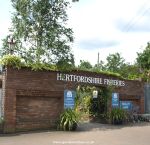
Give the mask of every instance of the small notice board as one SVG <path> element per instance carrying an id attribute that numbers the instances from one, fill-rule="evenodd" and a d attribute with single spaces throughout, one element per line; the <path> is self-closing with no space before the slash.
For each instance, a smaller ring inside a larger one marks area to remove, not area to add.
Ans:
<path id="1" fill-rule="evenodd" d="M 76 95 L 75 91 L 71 90 L 64 90 L 64 107 L 65 109 L 69 108 L 73 109 L 74 108 L 75 100 L 74 102 L 75 98 L 75 93 Z"/>
<path id="2" fill-rule="evenodd" d="M 119 106 L 119 94 L 117 93 L 112 93 L 112 107 L 114 108 L 118 108 Z"/>
<path id="3" fill-rule="evenodd" d="M 129 111 L 132 110 L 132 102 L 130 101 L 120 101 L 120 108 L 124 109 Z"/>

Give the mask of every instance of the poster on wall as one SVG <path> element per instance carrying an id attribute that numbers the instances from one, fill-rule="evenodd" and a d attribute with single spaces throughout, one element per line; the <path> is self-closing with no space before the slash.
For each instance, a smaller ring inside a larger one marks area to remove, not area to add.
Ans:
<path id="1" fill-rule="evenodd" d="M 119 106 L 119 94 L 117 93 L 112 93 L 112 107 L 114 108 L 118 108 Z"/>
<path id="2" fill-rule="evenodd" d="M 65 109 L 69 108 L 73 109 L 74 108 L 74 104 L 75 100 L 74 102 L 75 98 L 75 91 L 69 90 L 64 90 L 64 107 Z"/>
<path id="3" fill-rule="evenodd" d="M 132 102 L 130 101 L 120 101 L 120 108 L 124 109 L 129 111 L 132 110 Z"/>

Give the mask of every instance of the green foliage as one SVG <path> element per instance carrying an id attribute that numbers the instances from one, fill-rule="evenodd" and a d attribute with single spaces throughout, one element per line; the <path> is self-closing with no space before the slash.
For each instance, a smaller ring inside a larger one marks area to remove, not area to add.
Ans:
<path id="1" fill-rule="evenodd" d="M 108 61 L 104 64 L 103 60 L 102 62 L 101 60 L 98 67 L 96 64 L 95 67 L 91 70 L 97 72 L 98 72 L 109 75 L 116 76 L 119 78 L 123 78 L 132 80 L 136 80 L 140 78 L 141 78 L 141 73 L 138 65 L 137 64 L 133 64 L 125 63 L 125 59 L 122 57 L 121 56 L 119 53 L 114 53 L 116 54 L 109 54 L 106 59 Z"/>
<path id="2" fill-rule="evenodd" d="M 150 44 L 148 41 L 146 48 L 142 51 L 144 52 L 138 53 L 137 52 L 138 57 L 136 58 L 138 67 L 140 68 L 140 73 L 141 71 L 140 76 L 143 81 L 150 82 Z"/>
<path id="3" fill-rule="evenodd" d="M 28 67 L 35 71 L 42 70 L 57 70 L 57 66 L 56 65 L 52 65 L 45 63 L 46 64 L 42 63 L 29 63 L 25 66 Z"/>
<path id="4" fill-rule="evenodd" d="M 79 119 L 78 115 L 74 110 L 70 109 L 66 109 L 60 116 L 60 119 L 58 127 L 59 129 L 67 131 L 71 131 L 76 130 Z"/>
<path id="5" fill-rule="evenodd" d="M 76 93 L 75 102 L 75 106 L 76 110 L 79 110 L 77 111 L 82 112 L 86 114 L 89 114 L 89 110 L 91 106 L 92 94 L 92 93 L 95 88 L 96 87 L 82 86 L 78 86 Z"/>
<path id="6" fill-rule="evenodd" d="M 91 69 L 81 69 L 78 67 L 79 68 L 74 68 L 74 70 L 81 71 L 79 70 L 84 71 L 84 70 L 90 72 L 94 72 L 106 75 L 108 75 L 116 77 L 123 79 L 125 77 L 123 77 L 118 73 L 108 71 L 104 70 L 99 70 L 99 69 L 95 67 Z"/>
<path id="7" fill-rule="evenodd" d="M 136 64 L 130 65 L 132 64 L 126 63 L 125 64 L 125 59 L 122 57 L 121 56 L 119 53 L 114 53 L 116 54 L 109 54 L 106 59 L 108 61 L 105 63 L 102 61 L 100 61 L 99 66 L 95 65 L 95 67 L 91 70 L 93 71 L 102 73 L 108 75 L 116 76 L 116 77 L 120 78 L 124 79 L 122 78 L 133 80 L 140 78 L 141 76 L 140 70 L 138 65 Z"/>
<path id="8" fill-rule="evenodd" d="M 125 61 L 124 58 L 121 57 L 119 53 L 114 53 L 116 54 L 109 54 L 109 57 L 108 55 L 106 59 L 107 61 L 105 68 L 106 66 L 106 70 L 113 72 L 117 72 L 118 73 L 121 68 L 124 64 Z"/>
<path id="9" fill-rule="evenodd" d="M 80 60 L 80 64 L 79 64 L 78 68 L 82 70 L 88 70 L 92 69 L 92 66 L 89 61 Z"/>
<path id="10" fill-rule="evenodd" d="M 20 69 L 21 67 L 25 67 L 30 68 L 35 71 L 42 70 L 52 70 L 57 71 L 55 70 L 64 71 L 69 70 L 73 68 L 71 64 L 67 64 L 67 62 L 65 66 L 63 63 L 61 67 L 60 67 L 57 65 L 45 63 L 39 63 L 41 62 L 33 63 L 26 63 L 24 62 L 23 64 L 23 59 L 20 58 L 20 57 L 12 55 L 6 55 L 0 60 L 0 64 L 1 64 L 5 66 L 9 66 Z"/>
<path id="11" fill-rule="evenodd" d="M 102 114 L 106 117 L 106 113 L 107 114 L 110 102 L 110 99 L 113 88 L 111 87 L 107 87 L 109 88 L 103 87 L 97 88 L 89 86 L 78 86 L 75 101 L 75 110 L 81 114 L 81 120 L 85 120 L 84 121 L 88 119 L 89 121 L 89 116 L 91 116 L 93 120 L 93 118 L 98 118 L 103 115 Z M 93 92 L 94 90 L 98 90 L 98 98 L 93 98 Z M 107 120 L 107 118 L 104 119 Z"/>
<path id="12" fill-rule="evenodd" d="M 30 62 L 26 62 L 25 59 L 19 57 L 14 55 L 4 55 L 0 62 L 3 65 L 8 66 L 12 66 L 18 68 L 24 67 L 28 67 L 31 68 L 31 69 L 36 71 L 37 70 L 53 70 L 68 71 L 75 70 L 74 65 L 72 65 L 74 62 L 73 57 L 72 60 L 73 63 L 69 63 L 67 59 L 66 61 L 65 59 L 60 61 L 56 64 L 51 64 L 47 63 L 35 62 L 35 63 L 28 61 Z M 91 70 L 91 72 L 95 72 L 103 74 L 115 76 L 121 78 L 122 78 L 119 74 L 111 72 L 102 71 L 96 70 L 92 69 L 94 70 Z M 85 70 L 88 71 L 90 70 Z M 79 68 L 78 70 L 80 70 Z M 81 70 L 83 70 L 82 68 Z"/>
<path id="13" fill-rule="evenodd" d="M 32 0 L 10 0 L 12 1 L 12 5 L 14 8 L 14 12 L 12 18 L 12 25 L 11 29 L 13 30 L 12 34 L 15 39 L 17 41 L 14 48 L 13 46 L 13 54 L 17 55 L 24 59 L 26 63 L 42 63 L 55 64 L 62 60 L 63 59 L 69 61 L 67 62 L 72 64 L 73 55 L 71 51 L 70 45 L 73 41 L 73 32 L 71 28 L 67 28 L 66 26 L 67 20 L 67 10 L 69 6 L 69 2 L 66 0 L 40 0 L 36 1 Z M 5 54 L 9 54 L 10 49 L 8 46 L 7 41 L 5 38 L 4 43 L 1 55 L 2 56 Z"/>
<path id="14" fill-rule="evenodd" d="M 91 104 L 91 96 L 83 96 L 82 100 L 81 98 L 80 107 L 80 111 L 81 111 L 87 114 L 89 113 L 89 111 Z"/>
<path id="15" fill-rule="evenodd" d="M 82 121 L 89 120 L 90 113 L 90 109 L 92 104 L 91 105 L 92 101 L 92 93 L 95 88 L 96 87 L 86 86 L 78 86 L 76 91 L 75 104 L 75 108 L 76 112 L 78 112 L 80 120 Z"/>
<path id="16" fill-rule="evenodd" d="M 122 78 L 123 80 L 123 78 L 119 73 L 107 71 L 97 71 L 97 73 L 105 74 L 106 75 L 115 76 L 119 78 Z"/>
<path id="17" fill-rule="evenodd" d="M 142 80 L 149 83 L 150 81 L 150 70 L 144 70 L 142 74 L 141 75 Z"/>
<path id="18" fill-rule="evenodd" d="M 118 108 L 113 108 L 110 113 L 111 122 L 114 124 L 124 123 L 122 122 L 125 121 L 127 118 L 127 112 L 125 110 Z"/>
<path id="19" fill-rule="evenodd" d="M 20 68 L 24 65 L 23 64 L 21 61 L 21 58 L 18 57 L 13 55 L 5 55 L 0 61 L 1 64 L 5 66 L 9 66 L 14 67 L 19 69 Z"/>
<path id="20" fill-rule="evenodd" d="M 121 68 L 119 72 L 121 75 L 122 76 L 127 79 L 134 80 L 135 80 L 141 77 L 141 73 L 139 68 L 137 64 L 131 64 L 128 63 L 124 64 Z"/>
<path id="21" fill-rule="evenodd" d="M 63 58 L 57 62 L 56 67 L 57 65 L 58 70 L 64 71 L 68 71 L 73 70 L 74 66 L 75 68 L 74 63 L 74 59 L 72 54 L 70 60 L 68 59 Z"/>
<path id="22" fill-rule="evenodd" d="M 113 89 L 115 89 L 111 86 L 109 87 L 104 87 L 100 88 L 98 94 L 99 94 L 98 97 L 99 113 L 100 114 L 104 114 L 108 112 L 108 108 L 110 101 Z"/>
<path id="23" fill-rule="evenodd" d="M 100 87 L 98 90 L 97 88 L 98 92 L 98 98 L 96 98 L 92 99 L 91 104 L 92 104 L 90 109 L 90 113 L 92 116 L 94 118 L 103 123 L 109 122 L 108 121 L 109 117 L 109 113 L 108 113 L 110 108 L 111 100 L 111 96 L 113 89 L 113 87 Z"/>
<path id="24" fill-rule="evenodd" d="M 149 70 L 150 68 L 150 43 L 147 43 L 147 45 L 145 49 L 142 53 L 137 53 L 138 57 L 137 58 L 137 62 L 140 68 L 141 66 L 142 69 L 146 69 Z"/>
<path id="25" fill-rule="evenodd" d="M 96 65 L 92 68 L 95 70 L 100 71 L 105 71 L 106 70 L 104 61 L 100 60 L 99 64 L 94 64 Z"/>
<path id="26" fill-rule="evenodd" d="M 94 118 L 98 121 L 102 123 L 108 123 L 110 119 L 110 113 L 109 113 L 111 102 L 111 95 L 113 91 L 114 88 L 111 86 L 107 87 L 100 87 L 98 90 L 98 98 L 94 99 L 93 99 L 92 103 L 91 110 L 90 110 Z M 96 104 L 95 107 L 92 105 Z"/>

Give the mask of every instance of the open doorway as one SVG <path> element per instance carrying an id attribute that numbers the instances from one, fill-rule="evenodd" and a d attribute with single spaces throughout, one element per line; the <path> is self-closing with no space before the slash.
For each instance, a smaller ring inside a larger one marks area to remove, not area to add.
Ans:
<path id="1" fill-rule="evenodd" d="M 106 87 L 98 86 L 100 87 L 86 86 L 78 86 L 76 90 L 75 106 L 75 110 L 80 114 L 80 120 L 83 121 L 94 122 L 98 122 L 107 123 L 107 113 L 111 107 L 111 97 L 112 89 Z M 92 94 L 96 91 L 97 91 L 97 95 Z"/>

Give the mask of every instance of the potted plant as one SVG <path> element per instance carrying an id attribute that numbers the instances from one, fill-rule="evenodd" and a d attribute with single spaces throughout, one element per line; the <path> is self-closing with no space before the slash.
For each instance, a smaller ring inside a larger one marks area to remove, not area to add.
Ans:
<path id="1" fill-rule="evenodd" d="M 121 124 L 127 119 L 127 115 L 125 110 L 118 108 L 113 108 L 111 111 L 110 115 L 111 123 L 114 124 Z"/>
<path id="2" fill-rule="evenodd" d="M 78 114 L 72 109 L 66 109 L 60 116 L 60 120 L 58 126 L 59 129 L 62 130 L 68 131 L 72 131 L 76 130 L 79 119 Z"/>

